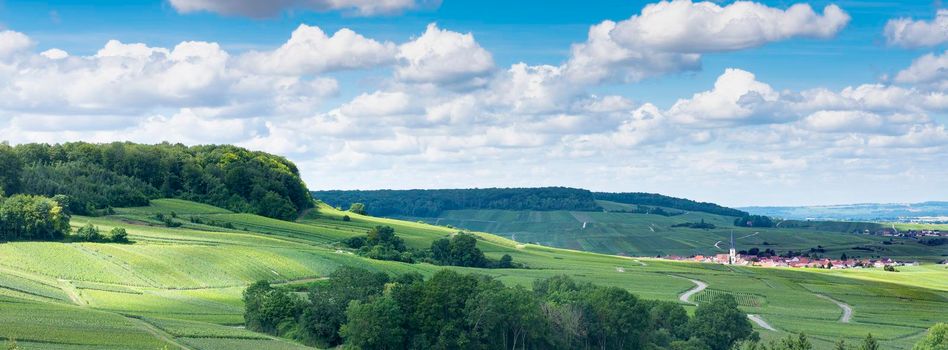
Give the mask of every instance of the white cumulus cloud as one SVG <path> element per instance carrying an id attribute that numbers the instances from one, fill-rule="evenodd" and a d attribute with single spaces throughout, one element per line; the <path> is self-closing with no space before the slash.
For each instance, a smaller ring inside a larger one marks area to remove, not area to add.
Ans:
<path id="1" fill-rule="evenodd" d="M 927 85 L 935 87 L 943 90 L 948 88 L 948 50 L 940 55 L 931 54 L 927 54 L 913 61 L 911 65 L 905 69 L 898 72 L 894 77 L 894 81 L 900 83 Z"/>
<path id="2" fill-rule="evenodd" d="M 31 47 L 33 44 L 32 40 L 27 36 L 25 34 L 9 30 L 0 31 L 0 59 L 8 58 L 14 54 L 25 50 Z"/>
<path id="3" fill-rule="evenodd" d="M 800 37 L 827 38 L 834 36 L 848 24 L 850 16 L 835 4 L 825 7 L 822 14 L 818 14 L 807 4 L 796 4 L 784 10 L 753 2 L 739 1 L 723 7 L 711 2 L 693 2 L 689 0 L 673 0 L 647 5 L 640 14 L 619 22 L 605 21 L 592 27 L 587 42 L 573 46 L 571 59 L 568 64 L 571 77 L 577 81 L 594 82 L 606 79 L 633 81 L 670 72 L 690 70 L 700 67 L 700 55 L 705 53 L 740 50 L 759 46 L 767 43 Z"/>
<path id="4" fill-rule="evenodd" d="M 318 27 L 301 24 L 292 34 L 287 42 L 275 50 L 263 52 L 253 51 L 245 54 L 241 57 L 243 68 L 263 73 L 293 75 L 314 74 L 329 71 L 364 68 L 391 63 L 395 59 L 396 48 L 394 44 L 389 42 L 379 42 L 365 37 L 349 29 L 344 28 L 329 36 Z"/>
<path id="5" fill-rule="evenodd" d="M 889 45 L 899 46 L 909 48 L 913 48 L 933 46 L 940 44 L 948 40 L 948 9 L 939 9 L 934 19 L 930 21 L 920 20 L 914 20 L 910 18 L 900 18 L 889 20 L 886 24 L 884 31 L 885 36 Z"/>
<path id="6" fill-rule="evenodd" d="M 478 44 L 471 33 L 463 34 L 447 30 L 439 29 L 436 24 L 429 24 L 424 34 L 416 39 L 401 45 L 397 56 L 401 63 L 397 68 L 395 72 L 397 78 L 404 81 L 410 82 L 450 84 L 472 79 L 481 78 L 492 71 L 494 67 L 492 55 Z"/>
<path id="7" fill-rule="evenodd" d="M 780 98 L 780 94 L 767 84 L 756 80 L 755 75 L 746 71 L 732 68 L 726 70 L 716 81 L 712 90 L 698 93 L 688 99 L 680 99 L 671 107 L 668 113 L 679 123 L 690 124 L 720 125 L 748 123 L 754 123 L 754 116 L 768 120 L 768 116 L 755 115 L 755 106 L 775 102 Z"/>

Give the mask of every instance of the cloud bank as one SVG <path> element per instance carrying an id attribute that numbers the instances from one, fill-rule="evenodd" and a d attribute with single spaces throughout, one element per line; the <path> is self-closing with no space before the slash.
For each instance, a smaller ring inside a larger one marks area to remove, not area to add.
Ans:
<path id="1" fill-rule="evenodd" d="M 926 54 L 886 79 L 832 89 L 818 87 L 790 91 L 761 80 L 755 73 L 739 67 L 723 69 L 713 84 L 666 105 L 626 95 L 591 93 L 602 84 L 628 83 L 699 68 L 704 55 L 748 49 L 784 40 L 827 40 L 842 31 L 850 16 L 833 4 L 817 12 L 804 3 L 781 9 L 745 1 L 726 5 L 680 0 L 653 4 L 625 20 L 591 25 L 586 41 L 573 44 L 563 62 L 499 65 L 472 33 L 456 32 L 433 23 L 400 42 L 380 41 L 345 28 L 329 34 L 317 26 L 302 24 L 272 50 L 228 51 L 215 42 L 184 41 L 170 48 L 108 40 L 94 55 L 74 55 L 56 48 L 38 52 L 30 36 L 11 30 L 0 32 L 0 138 L 11 142 L 116 141 L 206 143 L 231 143 L 285 155 L 298 162 L 312 188 L 404 188 L 565 185 L 619 191 L 646 189 L 673 194 L 719 193 L 705 200 L 747 198 L 806 201 L 805 192 L 768 194 L 768 186 L 802 189 L 815 182 L 822 188 L 850 188 L 911 178 L 926 188 L 948 188 L 945 178 L 930 165 L 948 162 L 948 131 L 935 115 L 948 111 L 946 54 Z M 329 103 L 349 81 L 338 81 L 334 74 L 343 71 L 374 72 L 376 82 L 344 102 Z M 356 10 L 361 2 L 283 2 L 284 6 L 339 6 Z M 210 2 L 173 1 L 181 11 L 209 10 Z M 234 13 L 275 10 L 254 8 L 265 5 L 234 2 Z M 904 187 L 874 190 L 875 195 L 897 194 Z M 385 11 L 365 8 L 366 14 Z"/>

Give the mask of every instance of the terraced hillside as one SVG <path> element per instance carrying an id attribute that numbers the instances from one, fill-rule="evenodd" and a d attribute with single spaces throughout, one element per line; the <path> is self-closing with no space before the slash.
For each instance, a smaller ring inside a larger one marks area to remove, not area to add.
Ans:
<path id="1" fill-rule="evenodd" d="M 668 212 L 681 214 L 669 216 L 627 212 L 633 205 L 604 201 L 597 201 L 605 211 L 570 211 L 500 210 L 478 209 L 444 211 L 436 217 L 398 217 L 403 219 L 493 233 L 520 242 L 528 242 L 547 246 L 629 256 L 649 256 L 713 254 L 726 252 L 731 232 L 735 236 L 738 249 L 773 249 L 781 253 L 790 250 L 798 252 L 820 247 L 825 250 L 821 255 L 837 258 L 844 253 L 851 257 L 889 257 L 937 262 L 944 259 L 948 252 L 943 248 L 926 246 L 913 239 L 892 238 L 850 233 L 862 227 L 857 223 L 830 223 L 808 227 L 789 227 L 759 228 L 733 226 L 735 217 L 688 211 L 672 208 L 663 208 Z M 714 229 L 699 229 L 673 226 L 678 224 L 699 222 L 714 224 Z"/>
<path id="2" fill-rule="evenodd" d="M 241 292 L 246 285 L 262 278 L 277 283 L 302 283 L 322 277 L 344 264 L 393 273 L 415 271 L 428 275 L 444 267 L 371 260 L 338 251 L 334 243 L 341 239 L 363 234 L 367 228 L 380 224 L 392 225 L 409 246 L 422 247 L 455 231 L 445 227 L 344 213 L 323 205 L 292 222 L 234 213 L 210 206 L 178 200 L 156 200 L 148 207 L 118 209 L 115 215 L 95 218 L 77 217 L 72 221 L 75 226 L 92 223 L 103 229 L 119 226 L 128 229 L 133 244 L 26 242 L 0 244 L 0 339 L 14 339 L 25 349 L 212 349 L 297 349 L 303 346 L 241 329 L 242 317 Z M 765 339 L 805 330 L 821 348 L 827 348 L 836 337 L 862 338 L 870 330 L 889 349 L 907 349 L 933 323 L 948 320 L 942 311 L 948 308 L 948 271 L 931 266 L 902 269 L 896 281 L 888 282 L 874 272 L 777 270 L 632 259 L 525 244 L 481 233 L 479 245 L 492 259 L 508 253 L 531 268 L 517 270 L 458 268 L 453 269 L 493 275 L 505 283 L 529 286 L 534 279 L 563 273 L 583 281 L 626 288 L 644 298 L 675 301 L 682 292 L 694 287 L 689 278 L 707 283 L 709 293 L 733 293 L 741 298 L 744 310 L 763 319 L 777 331 L 758 328 Z M 852 306 L 854 313 L 850 323 L 839 323 L 842 309 L 819 293 Z M 174 217 L 181 227 L 169 228 L 156 214 Z M 690 301 L 701 302 L 714 296 L 698 294 Z M 349 215 L 352 221 L 342 221 L 342 215 Z"/>

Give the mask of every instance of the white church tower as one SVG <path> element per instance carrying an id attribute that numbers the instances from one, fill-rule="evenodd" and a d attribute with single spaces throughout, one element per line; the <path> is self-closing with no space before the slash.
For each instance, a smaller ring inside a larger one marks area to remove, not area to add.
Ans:
<path id="1" fill-rule="evenodd" d="M 729 251 L 728 264 L 732 264 L 731 265 L 735 264 L 737 260 L 736 251 L 733 232 L 731 232 L 730 248 Z"/>

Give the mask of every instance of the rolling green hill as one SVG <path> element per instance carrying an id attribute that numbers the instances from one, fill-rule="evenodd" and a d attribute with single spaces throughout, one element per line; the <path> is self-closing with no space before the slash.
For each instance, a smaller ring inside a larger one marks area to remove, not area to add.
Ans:
<path id="1" fill-rule="evenodd" d="M 777 331 L 758 328 L 765 340 L 804 330 L 820 349 L 828 349 L 836 338 L 860 339 L 870 330 L 887 349 L 909 349 L 933 323 L 948 321 L 943 311 L 948 308 L 948 270 L 936 265 L 903 268 L 894 278 L 879 271 L 859 271 L 766 269 L 627 258 L 520 243 L 480 232 L 478 245 L 491 259 L 507 253 L 530 269 L 480 269 L 411 264 L 366 259 L 338 249 L 338 240 L 365 234 L 366 229 L 380 224 L 391 225 L 410 247 L 422 247 L 457 230 L 440 226 L 340 212 L 324 204 L 302 214 L 296 222 L 282 221 L 181 200 L 160 199 L 145 207 L 117 208 L 114 214 L 102 217 L 73 217 L 74 227 L 91 223 L 105 230 L 115 227 L 127 228 L 132 244 L 36 242 L 0 243 L 0 339 L 15 339 L 23 349 L 201 349 L 299 349 L 301 345 L 234 327 L 242 323 L 241 291 L 249 284 L 264 278 L 280 285 L 315 281 L 344 265 L 392 273 L 415 271 L 428 276 L 443 268 L 492 275 L 507 284 L 529 286 L 534 279 L 566 273 L 578 280 L 628 289 L 643 298 L 676 301 L 681 293 L 695 286 L 689 279 L 707 282 L 709 291 L 690 299 L 701 303 L 720 292 L 737 295 L 745 312 L 758 315 Z M 855 310 L 849 323 L 839 322 L 843 310 L 817 293 L 847 304 Z M 158 212 L 182 226 L 170 227 L 156 217 Z M 608 223 L 612 213 L 596 213 L 600 224 Z M 571 212 L 544 212 L 566 221 Z M 502 211 L 490 215 L 515 215 Z M 539 217 L 538 213 L 522 214 Z"/>
<path id="2" fill-rule="evenodd" d="M 670 207 L 666 211 L 679 211 L 680 215 L 668 216 L 623 212 L 632 205 L 603 201 L 596 202 L 606 210 L 596 212 L 580 211 L 447 210 L 436 217 L 398 217 L 403 219 L 493 233 L 520 242 L 528 242 L 547 246 L 629 256 L 704 255 L 726 252 L 731 232 L 735 235 L 737 249 L 746 250 L 755 247 L 783 252 L 790 250 L 798 252 L 820 247 L 825 250 L 821 255 L 837 258 L 844 253 L 851 257 L 887 257 L 933 261 L 943 260 L 948 252 L 942 247 L 928 247 L 913 239 L 895 238 L 850 233 L 855 229 L 863 229 L 865 225 L 880 226 L 876 224 L 867 224 L 830 222 L 822 223 L 797 222 L 795 227 L 756 228 L 750 227 L 734 227 L 734 217 L 717 215 L 703 212 L 684 212 Z M 707 230 L 673 226 L 677 224 L 703 222 L 716 226 Z"/>

